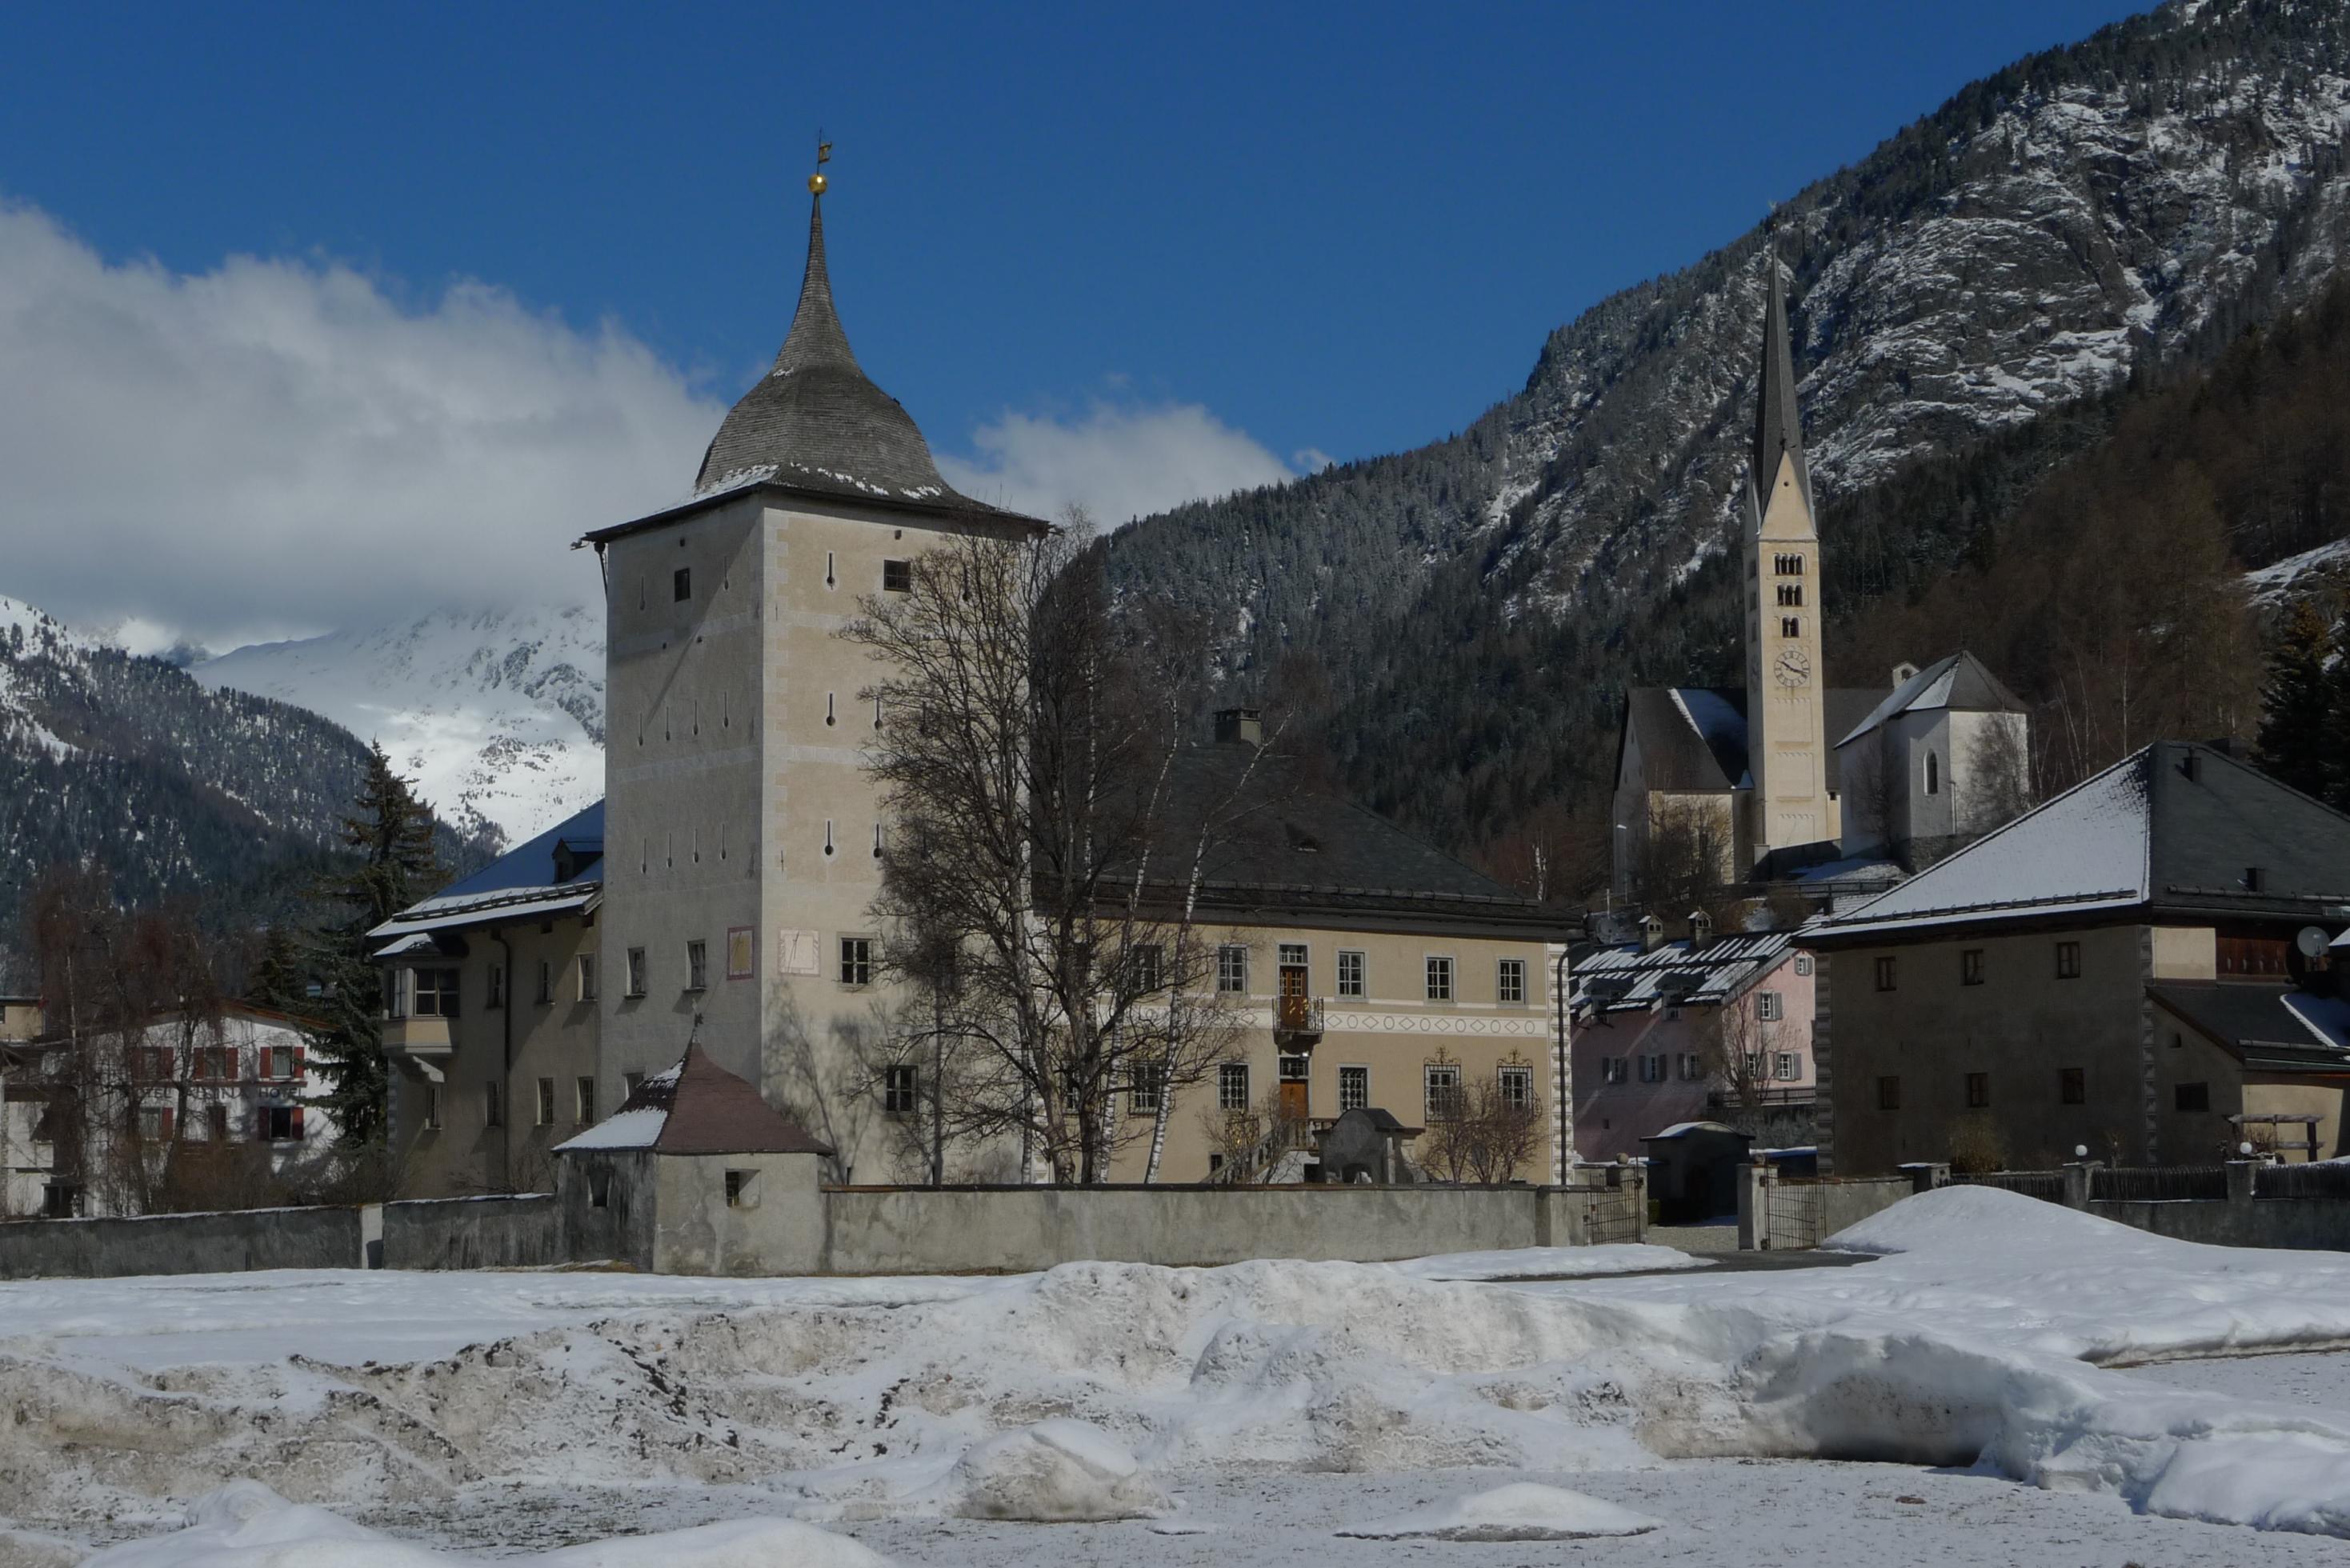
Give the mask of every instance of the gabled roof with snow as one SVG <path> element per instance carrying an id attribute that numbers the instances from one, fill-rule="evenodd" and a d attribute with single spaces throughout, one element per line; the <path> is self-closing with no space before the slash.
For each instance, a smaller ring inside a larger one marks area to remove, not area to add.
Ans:
<path id="1" fill-rule="evenodd" d="M 751 1083 L 718 1065 L 698 1044 L 691 1044 L 677 1065 L 643 1079 L 614 1115 L 556 1147 L 557 1153 L 645 1151 L 674 1155 L 783 1153 L 833 1154 L 833 1148 L 811 1135 L 795 1121 L 769 1106 Z"/>
<path id="2" fill-rule="evenodd" d="M 1735 998 L 1772 971 L 1789 955 L 1793 934 L 1783 931 L 1720 936 L 1695 949 L 1687 940 L 1669 943 L 1647 952 L 1638 944 L 1617 945 L 1577 959 L 1570 968 L 1570 1000 L 1573 1008 L 1603 1013 L 1644 1011 L 1667 1005 L 1707 1006 Z"/>
<path id="3" fill-rule="evenodd" d="M 1642 757 L 1643 782 L 1648 790 L 1667 794 L 1723 793 L 1752 787 L 1748 761 L 1747 693 L 1739 688 L 1640 687 L 1627 691 L 1624 741 L 1637 734 Z M 1886 694 L 1875 688 L 1830 688 L 1824 692 L 1825 732 L 1835 735 L 1864 715 Z M 1833 748 L 1825 769 L 1829 788 L 1839 787 Z M 1623 763 L 1619 743 L 1618 772 Z"/>
<path id="4" fill-rule="evenodd" d="M 2027 920 L 2093 923 L 2123 916 L 2285 919 L 2350 919 L 2350 819 L 2207 744 L 2165 741 L 2147 746 L 1874 899 L 1814 921 L 1800 933 L 1804 946 L 1821 946 Z"/>
<path id="5" fill-rule="evenodd" d="M 2148 993 L 2165 1009 L 2240 1058 L 2249 1067 L 2261 1071 L 2341 1073 L 2350 1068 L 2350 1009 L 2337 998 L 2315 996 L 2283 984 L 2230 981 L 2199 982 L 2162 982 L 2148 986 Z"/>
<path id="6" fill-rule="evenodd" d="M 536 920 L 587 911 L 600 898 L 604 806 L 600 800 L 470 876 L 409 908 L 367 933 L 379 959 L 418 949 L 411 939 L 472 926 Z"/>
<path id="7" fill-rule="evenodd" d="M 1840 747 L 1864 736 L 1899 713 L 1945 711 L 2023 713 L 2025 706 L 1971 653 L 1962 649 L 1931 664 L 1901 683 L 1835 743 Z"/>

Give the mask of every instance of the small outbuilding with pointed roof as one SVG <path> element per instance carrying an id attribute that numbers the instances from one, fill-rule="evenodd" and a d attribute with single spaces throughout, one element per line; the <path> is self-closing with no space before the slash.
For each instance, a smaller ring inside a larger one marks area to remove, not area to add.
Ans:
<path id="1" fill-rule="evenodd" d="M 824 1238 L 821 1186 L 833 1148 L 764 1101 L 749 1081 L 719 1066 L 699 1044 L 691 1044 L 676 1065 L 643 1079 L 614 1115 L 558 1147 L 557 1193 L 570 1258 L 607 1258 L 656 1272 L 744 1275 L 776 1272 L 776 1263 L 816 1256 Z"/>

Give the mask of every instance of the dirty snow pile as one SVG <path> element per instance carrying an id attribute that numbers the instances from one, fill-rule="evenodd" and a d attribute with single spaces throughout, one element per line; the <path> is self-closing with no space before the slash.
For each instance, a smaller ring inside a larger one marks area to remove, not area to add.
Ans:
<path id="1" fill-rule="evenodd" d="M 1421 1539 L 1487 1542 L 1574 1540 L 1640 1534 L 1660 1528 L 1660 1520 L 1573 1490 L 1534 1483 L 1514 1483 L 1462 1498 L 1452 1499 L 1408 1514 L 1348 1527 L 1336 1532 L 1342 1536 L 1378 1540 Z"/>
<path id="2" fill-rule="evenodd" d="M 176 1527 L 186 1502 L 235 1476 L 351 1517 L 427 1517 L 462 1499 L 587 1489 L 653 1497 L 743 1488 L 743 1511 L 826 1522 L 910 1516 L 1051 1520 L 1180 1517 L 1186 1477 L 1224 1471 L 1397 1472 L 1481 1464 L 1555 1473 L 1635 1469 L 1684 1456 L 1831 1457 L 1982 1466 L 2035 1486 L 2105 1491 L 2152 1514 L 2350 1535 L 2350 1418 L 2110 1374 L 2092 1361 L 2350 1343 L 2350 1260 L 2168 1242 L 2012 1194 L 1962 1188 L 1914 1197 L 1835 1241 L 1880 1255 L 1856 1267 L 1757 1274 L 1711 1269 L 1640 1277 L 1484 1283 L 1414 1276 L 1482 1267 L 1263 1262 L 1205 1271 L 1091 1262 L 1000 1279 L 700 1281 L 615 1275 L 289 1273 L 0 1284 L 0 1463 L 18 1524 L 83 1536 Z"/>
<path id="3" fill-rule="evenodd" d="M 352 1523 L 319 1508 L 290 1504 L 264 1486 L 249 1480 L 232 1483 L 197 1500 L 182 1530 L 116 1546 L 88 1559 L 83 1568 L 486 1568 L 490 1560 L 432 1551 Z M 769 1568 L 786 1562 L 795 1568 L 884 1568 L 887 1560 L 854 1542 L 798 1521 L 757 1518 L 628 1539 L 592 1542 L 499 1562 L 552 1568 Z"/>

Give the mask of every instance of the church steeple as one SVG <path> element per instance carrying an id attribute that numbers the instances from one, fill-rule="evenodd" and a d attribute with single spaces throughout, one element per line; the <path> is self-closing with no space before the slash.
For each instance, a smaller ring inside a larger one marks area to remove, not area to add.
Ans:
<path id="1" fill-rule="evenodd" d="M 834 302 L 826 252 L 822 202 L 829 182 L 821 171 L 810 176 L 811 212 L 806 268 L 793 323 L 769 372 L 733 406 L 707 451 L 695 483 L 698 493 L 756 477 L 854 498 L 910 501 L 962 510 L 993 511 L 954 491 L 942 480 L 923 437 L 905 410 L 868 378 L 851 350 Z M 828 157 L 829 144 L 822 145 L 818 162 Z"/>
<path id="2" fill-rule="evenodd" d="M 1757 521 L 1767 507 L 1770 491 L 1777 480 L 1783 453 L 1793 459 L 1794 479 L 1808 508 L 1812 497 L 1804 448 L 1789 328 L 1773 223 L 1766 233 L 1764 256 L 1767 277 L 1767 303 L 1760 368 L 1757 420 L 1751 481 Z"/>

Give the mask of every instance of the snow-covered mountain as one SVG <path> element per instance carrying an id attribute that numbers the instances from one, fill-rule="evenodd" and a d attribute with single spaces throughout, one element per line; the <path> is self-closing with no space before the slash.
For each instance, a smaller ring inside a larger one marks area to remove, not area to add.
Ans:
<path id="1" fill-rule="evenodd" d="M 346 730 L 309 711 L 238 691 L 209 691 L 164 660 L 134 655 L 18 601 L 0 597 L 0 984 L 27 983 L 16 919 L 23 895 L 52 866 L 92 861 L 124 901 L 140 905 L 202 890 L 206 916 L 226 929 L 283 915 L 301 901 L 328 852 L 342 847 L 341 827 L 368 770 L 367 749 Z M 485 850 L 476 836 L 442 832 L 436 842 L 443 865 L 456 871 L 478 863 Z"/>
<path id="2" fill-rule="evenodd" d="M 205 686 L 269 697 L 321 713 L 364 740 L 377 741 L 442 819 L 464 830 L 487 829 L 513 845 L 595 801 L 603 792 L 603 618 L 599 608 L 570 607 L 433 612 L 417 619 L 291 641 L 250 646 L 191 666 L 188 672 Z"/>
<path id="3" fill-rule="evenodd" d="M 1921 458 L 1965 451 L 2146 374 L 2157 376 L 2319 296 L 2350 256 L 2350 35 L 2341 0 L 2177 2 L 1998 71 L 1782 205 L 1774 237 L 1757 227 L 1684 268 L 1604 299 L 1551 334 L 1523 388 L 1442 441 L 1142 520 L 1109 538 L 1110 572 L 1123 594 L 1191 607 L 1224 633 L 1219 661 L 1236 692 L 1263 696 L 1285 667 L 1331 701 L 1330 750 L 1349 784 L 1368 801 L 1454 844 L 1507 828 L 1536 805 L 1597 787 L 1611 763 L 1622 690 L 1637 680 L 1734 679 L 1736 597 L 1719 562 L 1735 539 L 1752 434 L 1766 244 L 1786 268 L 1813 477 L 1825 508 L 1858 495 Z M 1902 541 L 1864 524 L 1835 542 L 1850 582 L 1897 583 Z M 1701 628 L 1688 611 L 1699 591 L 1714 592 L 1731 612 Z"/>

